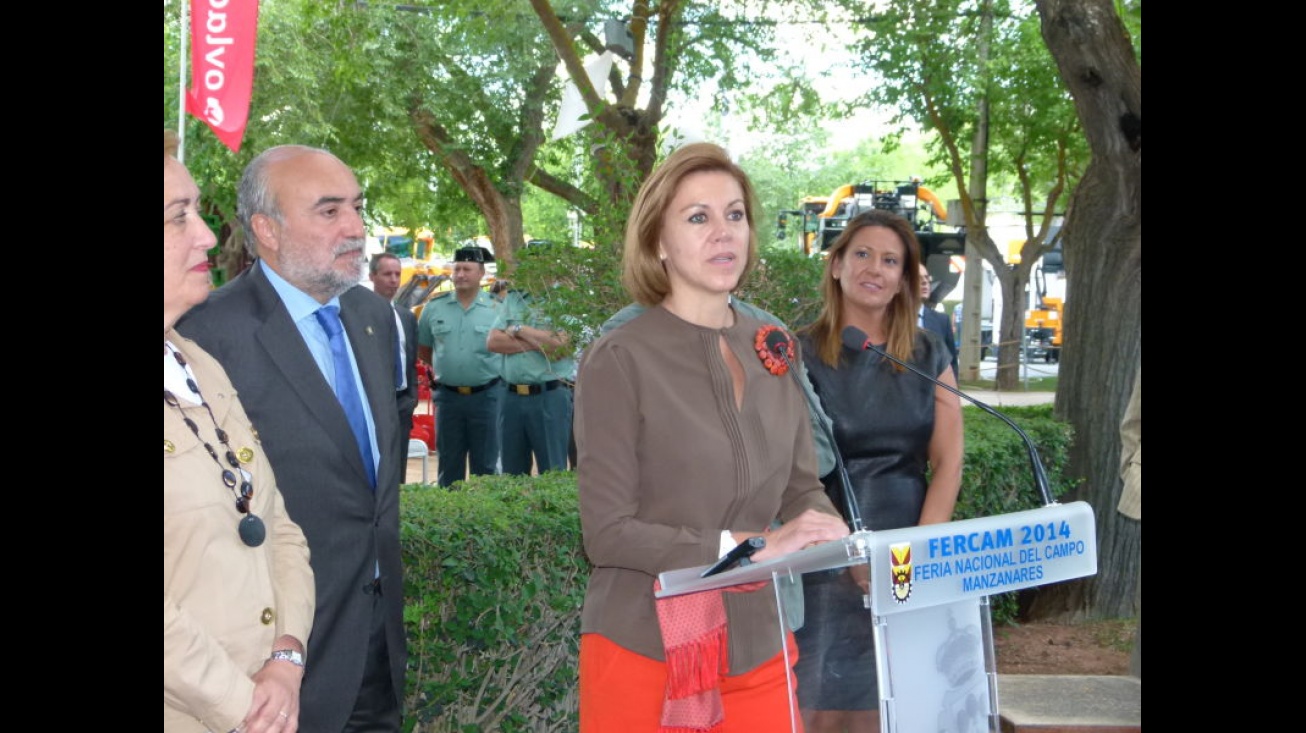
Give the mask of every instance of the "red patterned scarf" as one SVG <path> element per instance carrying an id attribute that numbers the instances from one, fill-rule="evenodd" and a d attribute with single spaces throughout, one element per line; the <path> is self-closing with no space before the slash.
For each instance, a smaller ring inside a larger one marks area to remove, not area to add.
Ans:
<path id="1" fill-rule="evenodd" d="M 727 624 L 722 592 L 754 591 L 767 584 L 763 581 L 723 589 L 703 591 L 655 599 L 664 646 L 667 669 L 667 684 L 659 733 L 720 733 L 724 718 L 724 710 L 719 688 L 720 677 L 728 672 Z M 655 580 L 655 592 L 661 589 L 660 582 Z"/>

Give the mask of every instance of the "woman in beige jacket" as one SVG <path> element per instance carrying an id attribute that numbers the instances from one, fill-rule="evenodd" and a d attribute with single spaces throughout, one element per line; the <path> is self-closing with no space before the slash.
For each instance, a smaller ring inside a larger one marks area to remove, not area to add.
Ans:
<path id="1" fill-rule="evenodd" d="M 175 158 L 176 138 L 165 129 L 164 144 L 164 733 L 218 732 L 277 733 L 298 731 L 299 692 L 315 601 L 313 576 L 305 537 L 286 512 L 267 458 L 224 370 L 207 353 L 171 329 L 181 315 L 207 297 L 210 287 L 207 252 L 217 241 L 199 214 L 199 190 L 184 166 Z"/>

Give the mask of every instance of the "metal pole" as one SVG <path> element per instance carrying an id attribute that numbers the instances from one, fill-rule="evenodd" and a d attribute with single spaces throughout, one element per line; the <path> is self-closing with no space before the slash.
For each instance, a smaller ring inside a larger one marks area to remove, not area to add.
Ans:
<path id="1" fill-rule="evenodd" d="M 180 27 L 180 44 L 178 120 L 178 136 L 179 142 L 177 154 L 178 161 L 184 163 L 184 152 L 185 138 L 184 134 L 186 117 L 185 105 L 186 85 L 186 77 L 188 65 L 189 10 L 190 0 L 181 0 Z"/>

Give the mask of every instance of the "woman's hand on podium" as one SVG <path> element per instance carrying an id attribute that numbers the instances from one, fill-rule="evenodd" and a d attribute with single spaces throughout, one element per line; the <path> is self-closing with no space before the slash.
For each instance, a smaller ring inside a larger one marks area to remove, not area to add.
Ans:
<path id="1" fill-rule="evenodd" d="M 759 562 L 781 556 L 819 544 L 843 538 L 849 535 L 848 527 L 840 517 L 810 509 L 773 530 L 763 533 L 767 540 L 766 547 L 753 554 L 752 561 Z"/>

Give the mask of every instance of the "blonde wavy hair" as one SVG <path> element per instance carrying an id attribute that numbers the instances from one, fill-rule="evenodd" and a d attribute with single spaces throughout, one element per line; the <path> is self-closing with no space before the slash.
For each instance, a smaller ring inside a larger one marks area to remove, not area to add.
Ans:
<path id="1" fill-rule="evenodd" d="M 626 228 L 622 266 L 622 284 L 633 299 L 645 307 L 657 306 L 671 291 L 670 281 L 657 252 L 663 227 L 663 216 L 684 179 L 693 173 L 721 171 L 731 175 L 739 184 L 744 195 L 745 212 L 749 228 L 749 241 L 747 261 L 740 277 L 741 284 L 757 263 L 759 256 L 754 213 L 758 210 L 756 192 L 746 173 L 732 161 L 723 147 L 710 143 L 692 143 L 675 150 L 645 181 L 636 196 Z"/>

